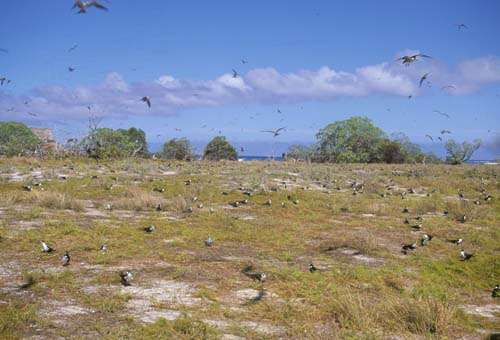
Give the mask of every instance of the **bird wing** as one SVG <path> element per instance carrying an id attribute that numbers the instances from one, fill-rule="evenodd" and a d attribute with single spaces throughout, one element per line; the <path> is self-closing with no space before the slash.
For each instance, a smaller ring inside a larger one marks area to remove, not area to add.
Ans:
<path id="1" fill-rule="evenodd" d="M 274 135 L 275 131 L 267 130 L 262 130 L 259 132 L 269 133 L 273 133 Z"/>
<path id="2" fill-rule="evenodd" d="M 99 9 L 107 11 L 108 9 L 108 8 L 100 4 L 96 1 L 93 1 L 89 3 L 88 6 L 93 6 Z"/>
<path id="3" fill-rule="evenodd" d="M 428 138 L 431 140 L 432 142 L 433 140 L 432 136 L 431 136 L 427 134 L 427 135 L 424 136 Z"/>
<path id="4" fill-rule="evenodd" d="M 280 128 L 275 131 L 276 133 L 281 131 L 285 129 L 286 129 L 286 127 L 282 127 Z"/>
<path id="5" fill-rule="evenodd" d="M 415 56 L 427 58 L 431 58 L 433 57 L 423 54 L 419 54 Z"/>

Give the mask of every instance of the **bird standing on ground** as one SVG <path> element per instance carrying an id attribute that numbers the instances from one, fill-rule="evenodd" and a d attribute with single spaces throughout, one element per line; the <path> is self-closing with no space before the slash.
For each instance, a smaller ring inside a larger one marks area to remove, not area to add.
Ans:
<path id="1" fill-rule="evenodd" d="M 208 236 L 208 237 L 204 242 L 207 247 L 211 247 L 213 245 L 214 241 L 211 237 L 212 236 Z"/>
<path id="2" fill-rule="evenodd" d="M 154 232 L 156 228 L 155 227 L 154 225 L 150 225 L 150 226 L 144 228 L 144 230 L 146 233 L 150 233 Z"/>
<path id="3" fill-rule="evenodd" d="M 67 250 L 61 259 L 63 267 L 64 266 L 65 266 L 69 265 L 71 257 L 70 256 L 69 252 Z"/>
<path id="4" fill-rule="evenodd" d="M 122 271 L 119 273 L 121 280 L 121 282 L 123 286 L 130 286 L 132 281 L 133 277 L 132 273 L 129 271 Z"/>
<path id="5" fill-rule="evenodd" d="M 472 258 L 475 255 L 472 253 L 468 253 L 466 252 L 462 249 L 460 253 L 460 257 L 462 261 L 466 261 Z"/>
<path id="6" fill-rule="evenodd" d="M 46 243 L 42 241 L 41 243 L 42 245 L 42 251 L 46 253 L 49 253 L 54 251 L 54 249 L 46 244 Z"/>
<path id="7" fill-rule="evenodd" d="M 309 266 L 309 272 L 312 273 L 316 272 L 318 270 L 316 266 L 312 263 L 310 263 Z"/>
<path id="8" fill-rule="evenodd" d="M 457 239 L 451 239 L 447 240 L 447 242 L 452 243 L 456 245 L 458 245 L 462 244 L 463 240 L 464 239 L 461 238 Z"/>
<path id="9" fill-rule="evenodd" d="M 500 297 L 500 285 L 497 284 L 493 289 L 492 292 L 491 296 L 494 298 Z"/>
<path id="10" fill-rule="evenodd" d="M 413 242 L 415 243 L 409 244 L 404 244 L 402 247 L 402 251 L 405 255 L 406 254 L 410 251 L 415 250 L 417 247 L 417 243 Z"/>
<path id="11" fill-rule="evenodd" d="M 258 272 L 254 270 L 253 266 L 249 265 L 242 270 L 242 273 L 248 277 L 253 279 L 262 283 L 266 280 L 267 277 L 265 273 L 261 272 Z"/>

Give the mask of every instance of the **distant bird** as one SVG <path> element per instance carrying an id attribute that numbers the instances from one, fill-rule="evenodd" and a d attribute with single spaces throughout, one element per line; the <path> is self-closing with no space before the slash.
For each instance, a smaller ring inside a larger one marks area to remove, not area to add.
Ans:
<path id="1" fill-rule="evenodd" d="M 272 200 L 270 199 L 268 199 L 265 204 L 265 205 L 270 206 L 272 205 Z"/>
<path id="2" fill-rule="evenodd" d="M 238 72 L 234 69 L 232 69 L 233 76 L 231 77 L 236 78 L 239 76 Z"/>
<path id="3" fill-rule="evenodd" d="M 441 132 L 439 133 L 444 134 L 451 134 L 451 131 L 447 130 L 441 130 Z"/>
<path id="4" fill-rule="evenodd" d="M 41 243 L 42 245 L 42 251 L 45 253 L 49 253 L 54 251 L 54 249 L 46 244 L 46 243 L 42 241 Z"/>
<path id="5" fill-rule="evenodd" d="M 258 272 L 254 270 L 253 266 L 249 265 L 242 270 L 242 273 L 248 277 L 253 279 L 262 283 L 265 282 L 266 278 L 267 278 L 266 274 L 262 272 Z"/>
<path id="6" fill-rule="evenodd" d="M 23 189 L 26 191 L 32 191 L 33 189 L 34 188 L 30 185 L 23 185 Z"/>
<path id="7" fill-rule="evenodd" d="M 436 137 L 438 138 L 438 140 L 442 142 L 443 140 L 441 136 Z"/>
<path id="8" fill-rule="evenodd" d="M 102 246 L 101 244 L 100 251 L 105 252 L 107 252 L 108 248 L 106 244 L 103 244 Z"/>
<path id="9" fill-rule="evenodd" d="M 309 272 L 313 273 L 317 271 L 318 270 L 316 266 L 312 263 L 310 263 L 309 266 Z"/>
<path id="10" fill-rule="evenodd" d="M 419 87 L 421 87 L 424 81 L 426 81 L 428 77 L 431 73 L 427 72 L 429 73 L 425 73 L 420 79 L 419 83 Z"/>
<path id="11" fill-rule="evenodd" d="M 402 212 L 405 213 L 409 213 L 409 209 L 406 207 L 405 207 Z"/>
<path id="12" fill-rule="evenodd" d="M 463 243 L 463 239 L 461 238 L 457 238 L 459 239 L 448 239 L 447 242 L 452 243 L 456 245 L 459 245 Z"/>
<path id="13" fill-rule="evenodd" d="M 416 231 L 421 230 L 422 228 L 422 224 L 415 224 L 417 225 L 412 225 L 411 228 Z"/>
<path id="14" fill-rule="evenodd" d="M 248 62 L 249 61 L 245 59 L 241 59 L 241 63 L 243 64 L 247 64 Z"/>
<path id="15" fill-rule="evenodd" d="M 494 298 L 500 297 L 500 285 L 497 284 L 493 289 L 491 295 Z"/>
<path id="16" fill-rule="evenodd" d="M 281 134 L 280 131 L 282 131 L 286 129 L 286 127 L 283 127 L 279 128 L 275 130 L 263 130 L 260 132 L 268 133 L 272 133 L 274 138 L 275 137 L 276 137 L 280 135 Z"/>
<path id="17" fill-rule="evenodd" d="M 242 147 L 240 147 L 240 152 L 243 152 L 241 153 L 245 152 L 244 148 Z"/>
<path id="18" fill-rule="evenodd" d="M 404 244 L 402 247 L 402 252 L 405 254 L 409 251 L 415 250 L 417 247 L 417 243 L 413 243 L 411 244 Z"/>
<path id="19" fill-rule="evenodd" d="M 132 273 L 129 271 L 121 271 L 119 274 L 119 275 L 121 279 L 121 284 L 124 286 L 130 286 L 132 281 L 133 277 Z"/>
<path id="20" fill-rule="evenodd" d="M 428 244 L 428 242 L 432 240 L 433 236 L 426 234 L 424 234 L 421 239 L 421 246 L 424 246 Z"/>
<path id="21" fill-rule="evenodd" d="M 424 136 L 428 138 L 432 141 L 434 141 L 432 136 L 431 136 L 428 134 L 427 134 Z"/>
<path id="22" fill-rule="evenodd" d="M 3 86 L 5 82 L 8 84 L 12 81 L 11 80 L 6 78 L 7 77 L 0 77 L 0 86 Z"/>
<path id="23" fill-rule="evenodd" d="M 209 235 L 208 237 L 204 242 L 207 247 L 211 247 L 213 245 L 214 241 Z"/>
<path id="24" fill-rule="evenodd" d="M 462 249 L 460 253 L 460 257 L 462 261 L 466 261 L 470 259 L 474 256 L 474 254 L 465 252 L 463 249 Z"/>
<path id="25" fill-rule="evenodd" d="M 146 96 L 145 96 L 141 98 L 141 102 L 142 101 L 147 104 L 148 107 L 151 108 L 151 102 L 150 97 Z"/>
<path id="26" fill-rule="evenodd" d="M 154 225 L 150 225 L 150 226 L 144 228 L 144 231 L 147 233 L 153 233 L 155 231 L 156 227 Z"/>
<path id="27" fill-rule="evenodd" d="M 107 11 L 108 9 L 97 1 L 86 1 L 76 0 L 72 8 L 73 9 L 77 8 L 79 9 L 78 14 L 83 14 L 87 13 L 87 9 L 91 7 L 95 7 L 95 8 Z"/>
<path id="28" fill-rule="evenodd" d="M 32 112 L 28 112 L 28 115 L 35 117 L 37 117 L 37 114 L 36 114 Z"/>
<path id="29" fill-rule="evenodd" d="M 153 191 L 161 193 L 165 192 L 165 188 L 160 188 L 156 187 L 152 189 L 154 190 Z"/>
<path id="30" fill-rule="evenodd" d="M 185 180 L 184 183 L 185 185 L 189 185 L 193 182 L 192 181 L 190 178 L 189 180 Z"/>
<path id="31" fill-rule="evenodd" d="M 467 218 L 465 214 L 461 215 L 458 219 L 459 222 L 464 223 L 466 222 Z"/>
<path id="32" fill-rule="evenodd" d="M 408 99 L 411 99 L 413 96 L 414 95 L 408 95 Z"/>
<path id="33" fill-rule="evenodd" d="M 68 52 L 71 52 L 75 50 L 78 46 L 76 43 L 75 45 L 73 45 L 70 49 L 69 47 Z"/>
<path id="34" fill-rule="evenodd" d="M 459 31 L 463 29 L 468 29 L 468 28 L 465 24 L 461 23 L 459 24 L 457 24 L 457 28 Z"/>
<path id="35" fill-rule="evenodd" d="M 444 112 L 437 110 L 432 111 L 435 112 L 441 115 L 441 116 L 445 116 L 446 118 L 450 118 L 450 115 Z"/>
<path id="36" fill-rule="evenodd" d="M 456 88 L 457 87 L 451 84 L 450 85 L 446 85 L 441 87 L 441 90 L 453 89 L 454 91 Z"/>
<path id="37" fill-rule="evenodd" d="M 69 265 L 71 257 L 70 256 L 69 252 L 67 250 L 61 259 L 63 267 L 64 266 L 65 266 Z"/>
<path id="38" fill-rule="evenodd" d="M 35 280 L 33 276 L 31 275 L 29 275 L 26 282 L 20 285 L 19 288 L 21 290 L 25 290 L 31 287 L 35 284 Z"/>
<path id="39" fill-rule="evenodd" d="M 70 66 L 69 68 L 68 66 L 68 71 L 70 72 L 74 72 L 75 70 L 75 68 L 74 68 Z"/>
<path id="40" fill-rule="evenodd" d="M 278 107 L 277 112 L 277 113 L 281 114 L 282 112 Z"/>
<path id="41" fill-rule="evenodd" d="M 414 62 L 415 62 L 420 58 L 433 58 L 427 55 L 423 54 L 418 53 L 420 54 L 410 55 L 408 55 L 400 57 L 401 58 L 396 59 L 396 61 L 402 61 L 402 64 L 406 66 L 408 66 Z"/>
<path id="42" fill-rule="evenodd" d="M 0 52 L 7 53 L 8 53 L 8 50 L 4 49 L 5 48 L 0 48 Z"/>

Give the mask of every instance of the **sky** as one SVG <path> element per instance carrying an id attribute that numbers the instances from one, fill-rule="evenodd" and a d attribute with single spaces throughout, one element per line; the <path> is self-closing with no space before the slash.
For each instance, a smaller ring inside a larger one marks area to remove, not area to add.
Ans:
<path id="1" fill-rule="evenodd" d="M 52 127 L 60 140 L 83 136 L 87 130 L 89 116 L 98 117 L 102 127 L 121 128 L 135 126 L 144 130 L 153 149 L 169 138 L 188 137 L 198 148 L 220 133 L 251 155 L 269 155 L 282 152 L 292 143 L 313 144 L 317 130 L 330 123 L 363 114 L 388 133 L 403 132 L 426 149 L 442 154 L 441 129 L 451 130 L 443 137 L 459 141 L 481 139 L 484 144 L 474 158 L 500 158 L 500 0 L 456 0 L 386 1 L 280 0 L 228 1 L 102 0 L 108 11 L 90 8 L 86 14 L 76 14 L 77 10 L 72 10 L 73 0 L 3 0 L 0 16 L 0 50 L 0 72 L 0 76 L 12 80 L 0 87 L 0 120 L 14 120 L 38 127 Z M 433 58 L 422 58 L 405 67 L 396 58 L 417 53 L 427 54 Z M 260 131 L 287 127 L 278 137 Z M 145 96 L 151 97 L 151 109 L 139 99 Z M 419 88 L 419 80 L 426 73 L 430 74 Z"/>

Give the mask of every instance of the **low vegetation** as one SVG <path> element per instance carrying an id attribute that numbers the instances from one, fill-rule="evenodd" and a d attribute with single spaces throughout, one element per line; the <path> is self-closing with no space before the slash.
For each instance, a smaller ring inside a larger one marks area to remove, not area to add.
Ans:
<path id="1" fill-rule="evenodd" d="M 92 161 L 87 158 L 46 159 L 14 158 L 0 160 L 0 338 L 146 338 L 216 339 L 230 335 L 254 339 L 295 338 L 480 338 L 498 329 L 499 305 L 491 293 L 500 276 L 499 258 L 499 167 L 494 165 L 396 164 L 312 164 L 305 162 L 222 162 L 133 159 Z M 262 283 L 241 272 L 248 265 L 268 278 Z M 119 273 L 127 269 L 134 275 L 130 286 L 122 286 Z M 66 250 L 71 254 L 71 264 L 62 267 L 61 258 Z M 402 245 L 417 242 L 417 249 L 402 254 Z M 475 256 L 463 262 L 459 255 L 461 248 Z M 55 249 L 50 253 L 42 253 L 41 240 Z M 423 234 L 434 236 L 427 244 L 421 245 Z M 448 242 L 463 237 L 461 246 Z M 205 244 L 209 235 L 214 244 Z M 150 233 L 144 228 L 156 226 Z"/>

